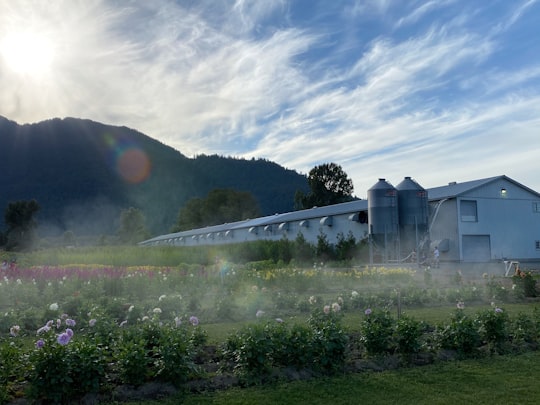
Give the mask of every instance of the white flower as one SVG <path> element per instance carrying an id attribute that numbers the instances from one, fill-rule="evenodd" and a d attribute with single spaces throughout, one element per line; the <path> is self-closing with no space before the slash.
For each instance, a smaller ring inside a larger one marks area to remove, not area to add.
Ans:
<path id="1" fill-rule="evenodd" d="M 153 313 L 156 314 L 161 314 L 162 312 L 163 311 L 159 308 L 157 307 L 153 309 Z"/>
<path id="2" fill-rule="evenodd" d="M 53 311 L 57 311 L 59 307 L 58 304 L 59 303 L 53 303 L 49 306 L 49 310 Z"/>
<path id="3" fill-rule="evenodd" d="M 15 325 L 10 328 L 10 334 L 12 337 L 16 337 L 19 333 L 20 331 L 20 327 L 19 325 Z"/>
<path id="4" fill-rule="evenodd" d="M 261 310 L 258 310 L 256 313 L 256 317 L 259 318 L 263 316 L 265 312 Z"/>
<path id="5" fill-rule="evenodd" d="M 161 302 L 162 301 L 166 298 L 166 295 L 164 294 L 160 296 L 158 300 L 159 301 Z"/>
<path id="6" fill-rule="evenodd" d="M 127 320 L 125 320 L 121 322 L 119 326 L 122 327 L 123 327 L 127 324 Z"/>
<path id="7" fill-rule="evenodd" d="M 176 327 L 177 327 L 181 326 L 182 322 L 181 318 L 179 317 L 175 317 L 175 323 Z"/>
<path id="8" fill-rule="evenodd" d="M 336 302 L 335 301 L 332 305 L 332 311 L 335 312 L 339 312 L 341 310 L 341 306 Z"/>
<path id="9" fill-rule="evenodd" d="M 128 312 L 132 312 L 134 308 L 134 305 L 132 305 L 128 308 Z"/>

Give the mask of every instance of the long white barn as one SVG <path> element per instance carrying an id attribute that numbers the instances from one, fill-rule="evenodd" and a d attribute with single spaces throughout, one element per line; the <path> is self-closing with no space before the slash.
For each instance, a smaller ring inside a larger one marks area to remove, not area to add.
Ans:
<path id="1" fill-rule="evenodd" d="M 423 243 L 429 250 L 438 245 L 441 255 L 441 261 L 464 262 L 486 262 L 506 260 L 531 261 L 540 261 L 540 193 L 539 193 L 503 175 L 460 183 L 450 183 L 444 186 L 424 190 L 415 182 L 406 176 L 404 182 L 414 182 L 427 204 L 427 222 L 425 231 L 417 226 L 416 239 L 412 245 L 418 247 Z M 318 236 L 323 232 L 330 243 L 336 243 L 339 234 L 346 236 L 352 234 L 357 241 L 373 236 L 373 222 L 376 210 L 371 206 L 368 191 L 368 200 L 358 200 L 346 203 L 285 213 L 158 236 L 140 243 L 144 246 L 166 245 L 185 246 L 213 245 L 265 240 L 295 239 L 300 232 L 309 243 L 316 244 Z M 394 232 L 393 218 L 389 218 L 388 239 L 385 230 L 384 241 L 393 241 L 375 249 L 392 251 L 384 257 L 402 258 L 408 253 L 404 249 L 403 232 L 400 240 L 399 229 Z M 383 195 L 391 197 L 386 208 L 397 210 L 397 199 L 391 189 Z M 382 183 L 392 188 L 383 178 L 377 184 Z"/>

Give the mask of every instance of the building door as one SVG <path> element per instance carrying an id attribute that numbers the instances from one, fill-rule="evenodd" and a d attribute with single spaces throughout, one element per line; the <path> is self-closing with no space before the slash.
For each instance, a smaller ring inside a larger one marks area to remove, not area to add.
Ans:
<path id="1" fill-rule="evenodd" d="M 468 262 L 487 262 L 491 260 L 490 235 L 462 235 L 462 245 L 463 261 Z"/>

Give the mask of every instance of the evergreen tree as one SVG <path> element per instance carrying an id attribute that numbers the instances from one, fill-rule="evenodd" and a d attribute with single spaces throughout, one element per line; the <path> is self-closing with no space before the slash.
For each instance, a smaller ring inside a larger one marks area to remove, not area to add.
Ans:
<path id="1" fill-rule="evenodd" d="M 149 233 L 146 228 L 145 223 L 145 218 L 141 210 L 131 207 L 130 208 L 121 212 L 120 219 L 120 224 L 118 234 L 120 241 L 124 243 L 133 244 L 144 240 L 149 237 Z"/>
<path id="2" fill-rule="evenodd" d="M 37 223 L 34 218 L 35 214 L 39 211 L 40 207 L 36 200 L 24 201 L 10 202 L 5 211 L 5 223 L 7 227 L 6 236 L 6 250 L 21 251 L 31 249 L 35 243 Z"/>

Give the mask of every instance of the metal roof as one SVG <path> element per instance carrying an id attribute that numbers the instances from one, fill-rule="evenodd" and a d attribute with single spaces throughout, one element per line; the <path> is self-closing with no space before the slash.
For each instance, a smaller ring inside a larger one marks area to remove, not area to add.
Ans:
<path id="1" fill-rule="evenodd" d="M 319 219 L 328 216 L 359 212 L 368 210 L 368 200 L 352 200 L 354 201 L 344 203 L 284 213 L 212 226 L 158 236 L 140 243 L 151 243 L 149 242 L 185 237 L 191 237 L 194 235 L 206 235 L 238 229 L 246 229 L 274 224 L 279 225 L 286 222 L 307 220 L 315 218 Z M 447 198 L 454 198 L 471 191 L 477 188 L 498 180 L 506 180 L 540 197 L 539 193 L 519 183 L 504 175 L 492 177 L 459 183 L 455 182 L 449 183 L 448 185 L 426 189 L 429 201 L 435 201 Z"/>
<path id="2" fill-rule="evenodd" d="M 449 183 L 448 185 L 427 189 L 428 196 L 428 200 L 432 201 L 435 200 L 440 200 L 446 198 L 454 198 L 495 181 L 500 180 L 506 180 L 540 197 L 540 193 L 535 191 L 504 175 L 492 177 L 459 183 L 455 182 Z"/>

